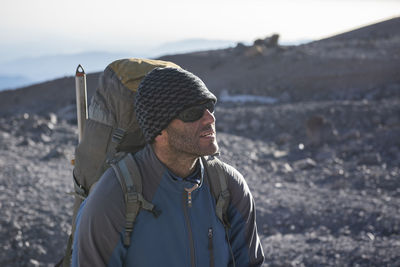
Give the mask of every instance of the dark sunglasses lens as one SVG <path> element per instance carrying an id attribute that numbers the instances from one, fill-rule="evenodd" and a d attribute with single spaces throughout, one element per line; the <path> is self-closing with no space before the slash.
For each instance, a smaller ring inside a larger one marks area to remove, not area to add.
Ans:
<path id="1" fill-rule="evenodd" d="M 214 111 L 214 103 L 211 101 L 201 105 L 195 106 L 188 108 L 181 112 L 178 116 L 179 119 L 185 122 L 193 122 L 198 120 L 203 116 L 205 109 L 208 109 L 212 114 Z"/>
<path id="2" fill-rule="evenodd" d="M 203 115 L 204 111 L 204 108 L 201 106 L 197 106 L 193 107 L 186 109 L 179 114 L 178 118 L 185 122 L 193 122 L 200 119 Z"/>

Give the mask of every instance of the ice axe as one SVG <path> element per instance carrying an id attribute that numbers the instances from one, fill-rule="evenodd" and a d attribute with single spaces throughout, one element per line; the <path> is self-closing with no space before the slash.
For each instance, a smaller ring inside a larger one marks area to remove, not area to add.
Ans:
<path id="1" fill-rule="evenodd" d="M 76 92 L 77 121 L 78 127 L 78 139 L 80 143 L 83 137 L 86 119 L 88 118 L 87 105 L 87 95 L 86 76 L 83 67 L 79 64 L 76 70 L 75 80 Z M 73 240 L 72 233 L 69 237 L 66 250 L 65 255 L 54 267 L 70 266 L 71 261 L 72 249 L 72 244 Z M 71 159 L 71 165 L 75 165 L 75 159 Z M 75 182 L 75 176 L 74 179 Z"/>
<path id="2" fill-rule="evenodd" d="M 80 143 L 82 139 L 85 126 L 86 119 L 88 118 L 87 113 L 87 92 L 86 79 L 86 75 L 82 66 L 79 64 L 76 70 L 75 83 L 76 81 L 76 99 L 77 115 L 78 133 L 79 137 L 79 141 Z"/>

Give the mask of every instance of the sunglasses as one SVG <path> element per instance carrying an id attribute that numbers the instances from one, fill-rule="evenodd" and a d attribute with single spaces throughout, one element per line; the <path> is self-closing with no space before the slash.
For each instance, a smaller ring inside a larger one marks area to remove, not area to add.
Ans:
<path id="1" fill-rule="evenodd" d="M 206 103 L 200 104 L 193 106 L 187 108 L 178 114 L 177 118 L 184 122 L 193 122 L 199 120 L 203 115 L 205 110 L 207 109 L 210 113 L 214 113 L 215 105 L 213 101 L 207 101 Z"/>

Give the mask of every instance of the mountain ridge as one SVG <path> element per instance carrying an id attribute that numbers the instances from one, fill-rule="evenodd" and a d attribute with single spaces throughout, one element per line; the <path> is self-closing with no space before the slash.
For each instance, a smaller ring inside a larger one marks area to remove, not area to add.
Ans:
<path id="1" fill-rule="evenodd" d="M 198 75 L 218 97 L 223 90 L 232 94 L 250 94 L 274 97 L 283 101 L 301 101 L 309 99 L 321 99 L 319 100 L 362 98 L 370 94 L 385 93 L 386 90 L 393 91 L 400 83 L 400 49 L 396 38 L 400 38 L 400 17 L 339 35 L 343 41 L 337 42 L 334 37 L 296 46 L 282 46 L 278 44 L 268 47 L 262 44 L 244 45 L 239 43 L 236 47 L 164 56 L 159 59 L 171 61 Z M 65 103 L 74 103 L 74 77 L 64 77 L 18 89 L 0 92 L 0 114 L 31 112 L 56 112 L 62 108 Z M 375 31 L 379 31 L 386 25 L 391 25 L 389 30 L 391 38 L 378 37 L 367 43 L 357 38 L 358 32 L 369 32 L 371 36 L 376 36 Z M 89 100 L 97 85 L 100 72 L 88 74 L 88 90 Z M 357 37 L 352 37 L 351 32 Z"/>

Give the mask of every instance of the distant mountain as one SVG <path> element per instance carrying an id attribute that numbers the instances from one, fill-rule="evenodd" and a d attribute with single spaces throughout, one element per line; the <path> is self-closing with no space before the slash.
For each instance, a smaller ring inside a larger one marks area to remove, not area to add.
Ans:
<path id="1" fill-rule="evenodd" d="M 26 77 L 18 75 L 14 75 L 8 76 L 4 75 L 0 75 L 0 90 L 7 89 L 13 89 L 26 85 L 32 84 L 33 82 L 32 80 Z"/>
<path id="2" fill-rule="evenodd" d="M 90 52 L 92 53 L 69 54 L 61 55 L 52 55 L 33 58 L 24 58 L 0 64 L 0 90 L 10 88 L 20 87 L 29 84 L 51 80 L 56 78 L 74 75 L 77 65 L 81 64 L 84 68 L 86 72 L 94 72 L 103 70 L 108 63 L 116 59 L 125 57 L 129 55 L 118 53 Z"/>

